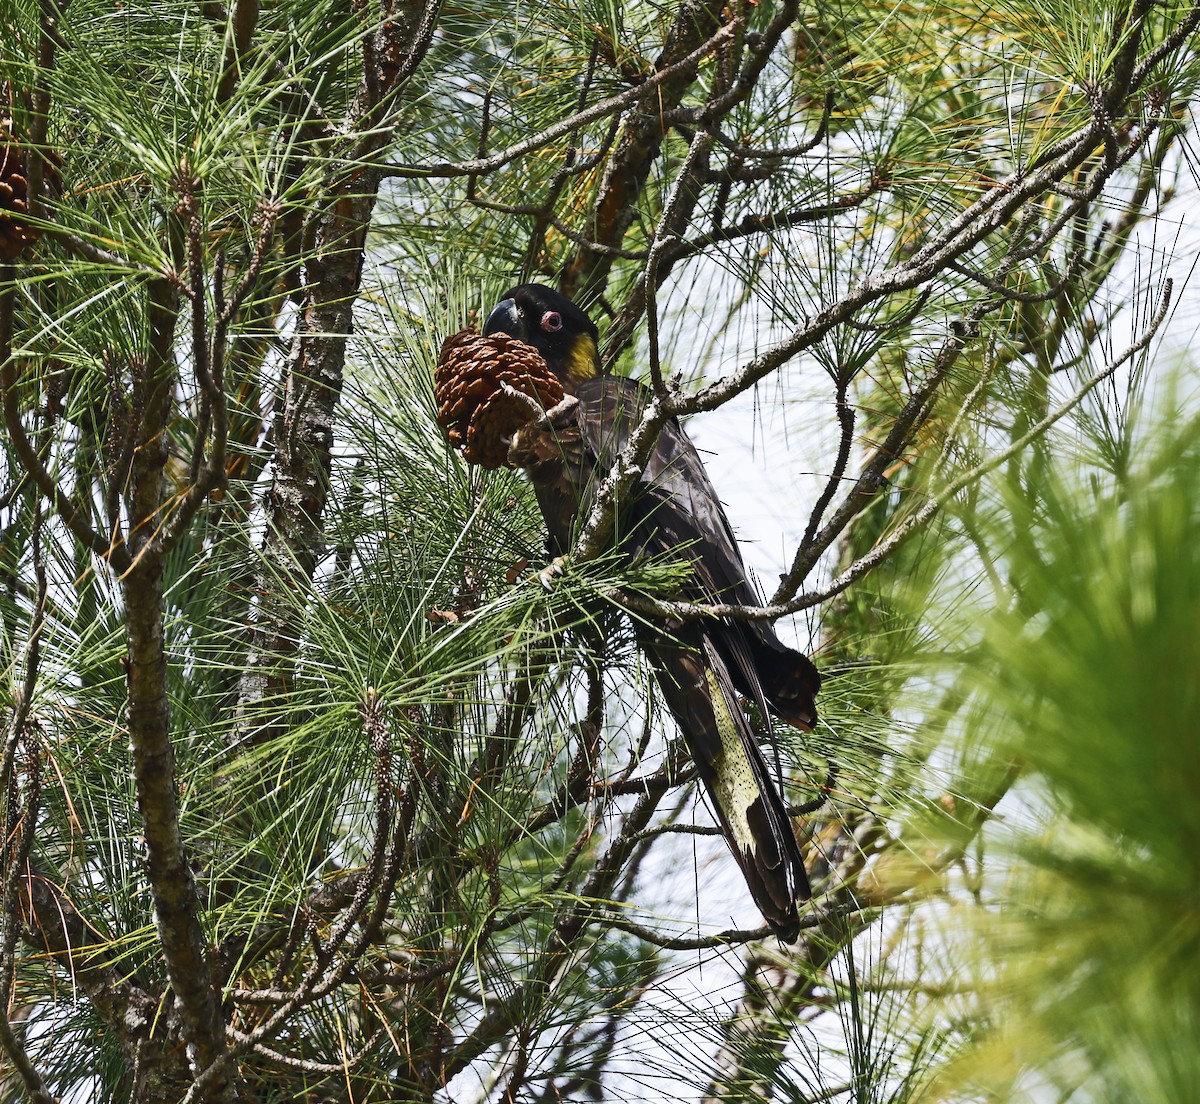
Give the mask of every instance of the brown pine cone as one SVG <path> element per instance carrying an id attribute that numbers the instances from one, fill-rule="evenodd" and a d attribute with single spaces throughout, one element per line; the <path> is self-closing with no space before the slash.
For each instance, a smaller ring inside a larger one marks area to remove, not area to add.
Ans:
<path id="1" fill-rule="evenodd" d="M 438 419 L 453 446 L 460 449 L 467 461 L 490 469 L 507 465 L 508 441 L 515 430 L 537 417 L 535 407 L 510 391 L 520 392 L 547 410 L 563 398 L 563 388 L 537 350 L 505 334 L 482 336 L 468 329 L 449 336 L 442 345 L 435 379 Z"/>
<path id="2" fill-rule="evenodd" d="M 28 225 L 26 219 L 28 212 L 27 199 L 28 185 L 22 153 L 19 145 L 5 126 L 0 122 L 0 260 L 11 260 L 40 237 L 40 231 Z"/>

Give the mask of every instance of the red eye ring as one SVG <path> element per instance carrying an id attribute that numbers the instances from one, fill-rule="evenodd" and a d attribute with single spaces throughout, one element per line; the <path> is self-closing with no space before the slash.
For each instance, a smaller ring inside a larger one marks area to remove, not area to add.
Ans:
<path id="1" fill-rule="evenodd" d="M 540 325 L 543 330 L 550 332 L 556 332 L 562 329 L 563 323 L 561 315 L 557 312 L 553 311 L 547 311 L 542 316 Z"/>

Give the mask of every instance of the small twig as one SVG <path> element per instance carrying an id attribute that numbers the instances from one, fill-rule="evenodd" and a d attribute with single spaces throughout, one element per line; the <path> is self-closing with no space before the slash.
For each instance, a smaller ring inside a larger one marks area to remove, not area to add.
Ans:
<path id="1" fill-rule="evenodd" d="M 932 468 L 935 474 L 941 471 L 948 459 L 951 447 L 955 440 L 959 427 L 975 405 L 976 400 L 985 394 L 1000 362 L 995 353 L 995 338 L 985 348 L 983 356 L 983 368 L 976 383 L 959 405 L 954 417 L 944 436 L 943 450 Z"/>
<path id="2" fill-rule="evenodd" d="M 640 286 L 643 290 L 651 383 L 656 394 L 664 397 L 668 391 L 662 374 L 659 344 L 657 293 L 660 281 L 659 267 L 673 239 L 670 229 L 678 218 L 686 197 L 694 205 L 694 177 L 697 167 L 706 157 L 712 142 L 712 136 L 701 130 L 693 139 L 656 224 Z"/>
<path id="3" fill-rule="evenodd" d="M 1077 249 L 1070 255 L 1067 268 L 1062 277 L 1046 290 L 1038 292 L 1021 292 L 1006 286 L 998 281 L 964 265 L 953 263 L 947 267 L 952 270 L 1010 301 L 1031 304 L 1049 301 L 1060 296 L 1083 268 L 1086 255 L 1084 249 Z"/>
<path id="4" fill-rule="evenodd" d="M 760 941 L 774 937 L 774 931 L 766 925 L 753 929 L 729 929 L 710 936 L 675 937 L 666 935 L 654 929 L 630 920 L 610 908 L 602 909 L 604 921 L 607 925 L 625 932 L 663 949 L 674 950 L 705 950 Z M 833 906 L 820 910 L 812 909 L 799 920 L 800 930 L 817 928 L 831 921 L 839 920 L 863 911 L 861 905 L 856 903 L 843 906 Z"/>
<path id="5" fill-rule="evenodd" d="M 668 258 L 673 264 L 717 245 L 730 242 L 754 235 L 789 229 L 853 209 L 883 189 L 888 184 L 884 174 L 874 174 L 865 187 L 817 206 L 773 211 L 757 214 L 747 214 L 735 224 L 716 228 L 692 238 L 672 243 L 667 252 Z"/>
<path id="6" fill-rule="evenodd" d="M 1136 92 L 1158 63 L 1175 51 L 1182 47 L 1200 26 L 1200 4 L 1196 4 L 1189 12 L 1187 16 L 1175 30 L 1147 54 L 1145 58 L 1133 68 L 1128 84 L 1128 94 Z"/>
<path id="7" fill-rule="evenodd" d="M 11 442 L 28 475 L 32 478 L 74 537 L 98 556 L 109 560 L 118 572 L 128 566 L 129 558 L 124 546 L 104 539 L 91 524 L 90 511 L 85 503 L 69 494 L 60 486 L 46 467 L 37 449 L 26 433 L 19 404 L 17 373 L 12 348 L 12 335 L 16 272 L 12 264 L 0 262 L 0 385 L 4 421 Z"/>
<path id="8" fill-rule="evenodd" d="M 801 543 L 801 547 L 807 547 L 814 539 L 828 507 L 841 483 L 848 465 L 853 444 L 856 416 L 854 406 L 848 401 L 849 373 L 838 379 L 835 400 L 835 411 L 839 426 L 839 445 L 833 468 L 822 491 L 815 502 Z"/>
<path id="9" fill-rule="evenodd" d="M 239 1043 L 247 1043 L 253 1052 L 285 1068 L 308 1074 L 344 1078 L 348 1072 L 355 1069 L 371 1054 L 385 1033 L 383 1028 L 377 1029 L 366 1038 L 355 1052 L 347 1055 L 336 1064 L 301 1058 L 281 1052 L 260 1043 L 249 1043 L 251 1036 L 234 1028 L 229 1028 L 230 1038 Z"/>
<path id="10" fill-rule="evenodd" d="M 48 219 L 40 226 L 46 236 L 65 247 L 68 251 L 100 266 L 110 275 L 119 272 L 133 273 L 145 276 L 159 277 L 164 274 L 161 269 L 139 262 L 102 248 L 75 233 L 70 232 L 58 226 Z"/>
<path id="11" fill-rule="evenodd" d="M 897 316 L 881 322 L 863 322 L 852 318 L 847 320 L 846 325 L 852 329 L 862 333 L 885 334 L 898 328 L 909 325 L 916 317 L 931 296 L 933 290 L 929 287 L 921 289 L 914 298 L 914 302 Z"/>
<path id="12" fill-rule="evenodd" d="M 701 122 L 699 125 L 736 158 L 747 160 L 773 160 L 794 159 L 803 157 L 825 141 L 835 101 L 835 91 L 829 88 L 824 98 L 822 114 L 812 137 L 798 145 L 781 147 L 772 149 L 762 149 L 741 143 L 727 135 L 711 122 Z"/>
<path id="13" fill-rule="evenodd" d="M 705 124 L 711 120 L 727 116 L 733 108 L 746 99 L 758 85 L 759 79 L 778 43 L 796 19 L 797 6 L 794 0 L 785 0 L 768 25 L 758 36 L 748 51 L 748 57 L 737 77 L 726 91 L 709 99 L 703 106 L 692 109 L 678 107 L 663 114 L 664 122 L 670 125 L 682 123 Z"/>

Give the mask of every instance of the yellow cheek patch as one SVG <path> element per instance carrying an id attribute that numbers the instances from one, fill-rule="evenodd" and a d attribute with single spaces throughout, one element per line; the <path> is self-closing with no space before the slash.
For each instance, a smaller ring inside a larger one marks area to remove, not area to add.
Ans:
<path id="1" fill-rule="evenodd" d="M 567 366 L 567 373 L 572 380 L 582 380 L 591 378 L 599 374 L 599 363 L 597 346 L 590 334 L 582 334 L 575 341 L 570 351 Z"/>

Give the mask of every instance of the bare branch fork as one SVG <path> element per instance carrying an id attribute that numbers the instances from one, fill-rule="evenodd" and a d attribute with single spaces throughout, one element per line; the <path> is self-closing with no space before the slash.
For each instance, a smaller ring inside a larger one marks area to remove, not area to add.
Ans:
<path id="1" fill-rule="evenodd" d="M 1125 364 L 1147 348 L 1166 318 L 1171 302 L 1173 282 L 1169 279 L 1164 282 L 1157 311 L 1144 333 L 1118 356 L 1087 380 L 1071 396 L 1048 413 L 1024 434 L 984 462 L 954 478 L 869 553 L 836 578 L 817 595 L 803 595 L 784 605 L 798 610 L 818 603 L 840 592 L 894 552 L 909 536 L 922 527 L 950 500 L 966 487 L 976 482 L 1022 450 L 1078 406 L 1088 394 Z"/>
<path id="2" fill-rule="evenodd" d="M 215 315 L 210 332 L 207 320 L 204 254 L 194 196 L 185 193 L 189 219 L 188 264 L 192 310 L 192 344 L 194 371 L 198 387 L 199 408 L 189 469 L 190 486 L 182 494 L 148 548 L 160 556 L 170 551 L 188 529 L 202 504 L 214 490 L 219 490 L 227 484 L 226 464 L 229 434 L 228 398 L 225 383 L 225 367 L 228 355 L 229 333 L 234 317 L 259 278 L 273 238 L 279 205 L 269 200 L 261 205 L 258 216 L 258 235 L 249 265 L 231 294 L 226 296 L 224 286 L 226 263 L 223 253 L 216 257 L 212 280 Z"/>
<path id="3" fill-rule="evenodd" d="M 621 127 L 622 115 L 614 112 L 604 137 L 593 152 L 583 159 L 578 156 L 578 131 L 574 135 L 546 190 L 544 198 L 538 203 L 512 203 L 483 198 L 477 192 L 480 177 L 474 174 L 467 177 L 466 201 L 481 209 L 515 215 L 529 215 L 535 219 L 522 270 L 532 270 L 539 250 L 544 243 L 547 229 L 552 228 L 577 245 L 616 257 L 638 260 L 644 259 L 644 252 L 629 250 L 595 241 L 575 229 L 555 214 L 555 206 L 569 180 L 594 170 L 608 155 Z M 492 90 L 489 86 L 483 100 L 476 160 L 486 157 L 491 124 L 491 108 Z M 576 113 L 584 111 L 595 76 L 598 53 L 598 40 L 594 40 L 577 102 Z"/>

